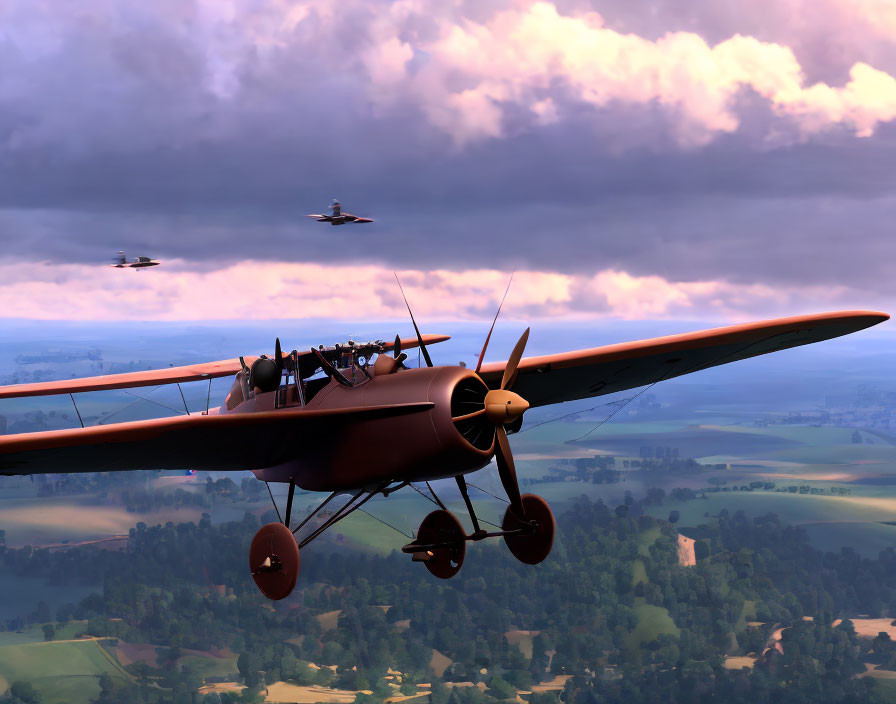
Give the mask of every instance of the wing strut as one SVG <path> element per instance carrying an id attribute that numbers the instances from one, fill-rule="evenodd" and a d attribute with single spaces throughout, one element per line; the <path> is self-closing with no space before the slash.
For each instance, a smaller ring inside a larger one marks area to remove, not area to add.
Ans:
<path id="1" fill-rule="evenodd" d="M 321 525 L 299 543 L 300 550 L 330 527 L 358 509 L 377 494 L 387 487 L 391 482 L 387 481 L 379 484 L 373 491 L 367 491 L 363 489 L 355 494 L 348 503 L 347 503 Z M 355 503 L 359 497 L 366 493 L 367 495 L 360 502 Z"/>
<path id="2" fill-rule="evenodd" d="M 72 393 L 69 393 L 72 402 L 78 418 L 80 424 L 83 429 L 85 426 Z"/>

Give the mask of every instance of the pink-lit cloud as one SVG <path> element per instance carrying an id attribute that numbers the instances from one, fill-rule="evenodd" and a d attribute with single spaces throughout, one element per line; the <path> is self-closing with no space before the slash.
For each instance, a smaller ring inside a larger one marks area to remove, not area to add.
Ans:
<path id="1" fill-rule="evenodd" d="M 503 135 L 501 106 L 510 103 L 530 110 L 538 119 L 545 115 L 545 102 L 560 85 L 569 99 L 603 109 L 616 103 L 647 106 L 657 105 L 675 115 L 677 137 L 683 146 L 704 144 L 718 134 L 736 131 L 741 126 L 735 103 L 742 91 L 750 90 L 765 99 L 775 114 L 793 123 L 801 139 L 840 125 L 863 137 L 871 136 L 878 124 L 896 118 L 896 81 L 890 74 L 858 61 L 853 65 L 845 85 L 807 84 L 803 69 L 789 47 L 737 34 L 713 46 L 694 32 L 670 32 L 655 40 L 609 30 L 598 13 L 564 14 L 549 2 L 518 4 L 482 22 L 466 20 L 444 25 L 437 40 L 418 46 L 430 59 L 409 81 L 430 120 L 460 142 Z M 372 77 L 384 72 L 375 54 L 366 61 Z"/>
<path id="2" fill-rule="evenodd" d="M 719 135 L 739 131 L 744 121 L 739 100 L 745 93 L 757 95 L 782 124 L 768 126 L 761 139 L 801 141 L 837 127 L 863 138 L 896 117 L 896 82 L 888 69 L 859 59 L 848 61 L 846 78 L 827 82 L 807 79 L 814 66 L 801 64 L 788 40 L 799 43 L 801 22 L 793 22 L 777 42 L 749 35 L 750 18 L 763 11 L 784 12 L 765 1 L 743 10 L 745 27 L 716 42 L 692 31 L 670 30 L 653 37 L 614 29 L 605 15 L 540 0 L 502 0 L 477 5 L 400 0 L 374 5 L 362 0 L 267 0 L 251 3 L 199 0 L 194 3 L 158 3 L 139 10 L 110 0 L 93 0 L 77 7 L 0 8 L 0 22 L 17 28 L 2 57 L 9 70 L 0 77 L 0 97 L 29 117 L 7 139 L 16 150 L 50 141 L 77 125 L 80 140 L 96 147 L 123 149 L 184 139 L 200 124 L 212 138 L 229 132 L 234 122 L 208 117 L 223 110 L 245 115 L 273 109 L 308 90 L 308 80 L 295 69 L 313 61 L 324 67 L 333 85 L 356 86 L 356 102 L 346 109 L 381 113 L 409 105 L 416 106 L 431 126 L 462 144 L 507 136 L 526 128 L 516 119 L 508 129 L 508 115 L 529 114 L 529 129 L 560 122 L 583 106 L 595 109 L 594 123 L 610 120 L 618 107 L 661 112 L 679 146 L 705 145 Z M 826 29 L 839 38 L 842 25 L 867 38 L 896 39 L 896 12 L 887 0 L 822 0 L 822 8 L 807 26 Z M 812 3 L 790 0 L 790 15 L 801 16 L 814 10 Z M 269 93 L 272 79 L 283 94 Z"/>
<path id="3" fill-rule="evenodd" d="M 157 268 L 139 271 L 65 264 L 29 264 L 8 261 L 0 264 L 0 307 L 5 317 L 77 320 L 248 320 L 288 318 L 367 319 L 402 319 L 406 313 L 391 270 L 381 266 L 327 266 L 310 263 L 282 263 L 250 261 L 214 270 L 196 271 L 179 261 L 168 262 Z M 855 304 L 860 294 L 847 288 L 815 287 L 776 288 L 763 285 L 744 285 L 715 280 L 676 282 L 657 276 L 636 276 L 618 270 L 603 270 L 590 275 L 569 275 L 553 272 L 517 271 L 503 312 L 506 316 L 519 319 L 586 318 L 609 317 L 632 319 L 666 317 L 742 320 L 756 317 L 825 310 Z M 484 269 L 461 270 L 399 271 L 399 276 L 419 318 L 434 320 L 487 319 L 507 282 L 508 272 Z"/>

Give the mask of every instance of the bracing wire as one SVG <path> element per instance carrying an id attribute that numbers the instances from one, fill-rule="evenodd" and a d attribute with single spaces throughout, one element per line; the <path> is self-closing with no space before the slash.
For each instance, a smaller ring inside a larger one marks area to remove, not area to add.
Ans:
<path id="1" fill-rule="evenodd" d="M 535 428 L 567 418 L 578 414 L 590 412 L 599 408 L 629 401 L 632 398 L 626 398 L 604 403 L 585 409 L 574 411 L 530 426 L 513 434 L 518 435 L 527 432 Z"/>
<path id="2" fill-rule="evenodd" d="M 467 485 L 496 499 L 505 503 L 509 503 L 508 500 L 498 496 L 467 481 Z"/>
<path id="3" fill-rule="evenodd" d="M 623 409 L 631 402 L 650 389 L 662 380 L 662 378 L 657 380 L 645 387 L 635 395 L 624 400 L 624 403 L 610 413 L 607 417 L 602 420 L 590 430 L 581 436 L 574 439 L 568 442 L 576 442 L 583 439 L 594 432 L 607 422 Z"/>
<path id="4" fill-rule="evenodd" d="M 430 496 L 426 494 L 419 489 L 413 484 L 409 482 L 409 486 L 413 489 L 419 494 L 431 502 L 438 507 L 438 503 Z"/>
<path id="5" fill-rule="evenodd" d="M 414 539 L 414 536 L 408 534 L 389 523 L 382 519 L 359 507 L 358 510 L 370 517 L 387 526 L 398 532 L 404 536 L 412 540 Z"/>
<path id="6" fill-rule="evenodd" d="M 702 362 L 695 365 L 678 374 L 682 375 L 721 364 L 726 359 L 744 353 L 752 347 L 772 339 L 779 335 L 771 335 L 771 336 L 754 341 L 737 350 L 724 354 L 719 357 L 714 359 L 707 363 Z M 670 364 L 669 369 L 660 377 L 633 396 L 626 400 L 626 402 L 601 421 L 593 428 L 581 436 L 574 439 L 568 442 L 577 442 L 583 439 L 598 429 L 631 402 L 663 380 L 667 378 L 672 372 L 675 367 Z"/>

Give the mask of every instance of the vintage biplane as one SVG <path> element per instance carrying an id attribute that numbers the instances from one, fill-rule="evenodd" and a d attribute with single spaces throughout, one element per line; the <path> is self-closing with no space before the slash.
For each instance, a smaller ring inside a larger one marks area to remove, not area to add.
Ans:
<path id="1" fill-rule="evenodd" d="M 278 339 L 273 355 L 106 376 L 0 387 L 0 399 L 174 384 L 234 375 L 233 385 L 221 407 L 178 417 L 0 436 L 0 474 L 21 474 L 152 469 L 252 470 L 260 481 L 288 483 L 288 497 L 282 521 L 263 526 L 251 543 L 249 568 L 261 592 L 274 600 L 288 596 L 297 581 L 300 549 L 376 495 L 389 495 L 406 486 L 444 478 L 455 478 L 473 525 L 469 534 L 432 492 L 440 508 L 425 517 L 413 541 L 401 548 L 439 578 L 453 577 L 463 564 L 466 542 L 501 536 L 512 554 L 525 563 L 538 564 L 550 553 L 555 523 L 547 502 L 532 494 L 520 494 L 508 436 L 519 429 L 527 408 L 593 397 L 639 387 L 719 365 L 853 333 L 888 319 L 886 313 L 847 311 L 778 319 L 545 356 L 523 357 L 529 331 L 523 333 L 506 362 L 483 364 L 490 332 L 475 367 L 434 366 L 427 347 L 449 338 L 417 333 L 415 338 L 337 345 L 283 354 Z M 494 458 L 509 504 L 500 530 L 489 532 L 481 528 L 468 494 L 464 475 L 486 467 Z M 295 487 L 330 494 L 293 528 L 292 506 Z M 405 369 L 406 349 L 418 347 L 427 366 Z M 321 513 L 339 494 L 350 497 L 339 509 Z"/>

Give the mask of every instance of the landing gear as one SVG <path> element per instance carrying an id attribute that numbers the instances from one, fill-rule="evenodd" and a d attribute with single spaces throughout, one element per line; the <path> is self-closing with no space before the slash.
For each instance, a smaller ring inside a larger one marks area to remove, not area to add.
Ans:
<path id="1" fill-rule="evenodd" d="M 270 523 L 262 527 L 254 537 L 250 549 L 249 563 L 253 579 L 261 592 L 271 600 L 279 600 L 288 596 L 295 587 L 300 563 L 300 550 L 320 535 L 327 529 L 356 510 L 378 493 L 387 489 L 389 482 L 383 482 L 370 490 L 363 489 L 354 494 L 349 501 L 331 515 L 298 543 L 295 534 L 322 511 L 340 492 L 334 492 L 305 517 L 294 530 L 289 529 L 295 488 L 294 482 L 290 480 L 285 519 L 280 522 Z M 271 499 L 279 519 L 280 513 L 272 494 Z"/>
<path id="2" fill-rule="evenodd" d="M 273 600 L 283 599 L 291 593 L 296 584 L 300 561 L 299 548 L 291 531 L 283 523 L 271 523 L 264 526 L 255 534 L 250 549 L 249 562 L 253 580 L 264 595 Z"/>
<path id="3" fill-rule="evenodd" d="M 468 536 L 456 517 L 446 509 L 434 511 L 427 516 L 421 525 L 416 539 L 402 548 L 402 552 L 413 555 L 413 561 L 423 562 L 427 568 L 434 576 L 444 579 L 452 578 L 461 568 L 465 554 L 465 542 L 481 540 L 490 537 L 502 537 L 511 553 L 522 562 L 533 565 L 542 562 L 548 555 L 552 547 L 555 528 L 554 517 L 547 503 L 541 498 L 533 494 L 523 494 L 519 500 L 519 509 L 509 506 L 505 514 L 501 531 L 487 532 L 481 528 L 468 495 L 466 483 L 461 475 L 456 479 L 475 530 Z"/>
<path id="4" fill-rule="evenodd" d="M 551 551 L 555 529 L 555 521 L 551 510 L 546 502 L 539 496 L 532 494 L 524 494 L 521 498 L 525 518 L 519 517 L 512 506 L 507 509 L 502 524 L 505 543 L 512 554 L 523 563 L 535 565 L 543 561 Z"/>

